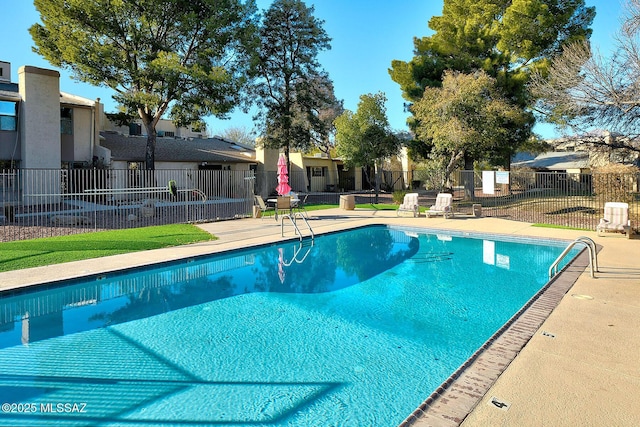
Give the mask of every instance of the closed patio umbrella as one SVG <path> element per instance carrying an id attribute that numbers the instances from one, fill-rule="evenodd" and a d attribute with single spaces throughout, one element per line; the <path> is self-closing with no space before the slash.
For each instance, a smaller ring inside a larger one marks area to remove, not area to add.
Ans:
<path id="1" fill-rule="evenodd" d="M 278 160 L 277 167 L 278 165 L 278 184 L 276 190 L 279 195 L 285 195 L 291 193 L 291 188 L 288 183 L 288 176 L 287 165 L 285 156 L 281 154 Z"/>

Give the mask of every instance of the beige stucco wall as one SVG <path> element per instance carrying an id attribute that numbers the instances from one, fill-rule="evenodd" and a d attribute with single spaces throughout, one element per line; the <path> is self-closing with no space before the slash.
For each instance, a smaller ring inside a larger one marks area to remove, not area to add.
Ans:
<path id="1" fill-rule="evenodd" d="M 234 164 L 230 164 L 230 170 L 235 171 L 246 171 L 250 170 L 250 164 L 248 163 L 238 163 Z"/>
<path id="2" fill-rule="evenodd" d="M 162 119 L 157 122 L 156 128 L 156 132 L 174 132 L 174 136 L 177 138 L 203 138 L 207 137 L 207 132 L 193 132 L 190 128 L 182 127 L 178 128 L 174 125 L 172 121 L 167 119 Z M 146 135 L 146 130 L 144 126 L 142 126 L 142 131 L 143 135 Z"/>
<path id="3" fill-rule="evenodd" d="M 405 172 L 403 172 L 403 181 L 396 184 L 396 189 L 401 190 L 409 187 L 413 178 L 413 162 L 409 159 L 407 147 L 403 147 L 398 157 L 401 165 L 401 170 Z"/>
<path id="4" fill-rule="evenodd" d="M 52 168 L 59 169 L 61 165 L 60 144 L 60 104 L 59 73 L 55 71 L 28 66 L 24 66 L 19 68 L 19 90 L 23 101 L 21 105 L 21 117 L 20 128 L 22 136 L 21 155 L 21 168 Z"/>
<path id="5" fill-rule="evenodd" d="M 310 189 L 310 191 L 326 191 L 326 185 L 337 185 L 339 180 L 338 173 L 338 162 L 332 159 L 325 157 L 305 156 L 300 153 L 290 152 L 291 172 L 304 175 L 305 187 Z M 279 153 L 278 149 L 264 149 L 260 147 L 256 147 L 256 160 L 258 165 L 257 173 L 273 171 L 277 171 L 277 164 Z M 310 183 L 307 171 L 308 167 L 327 167 L 327 175 L 314 180 L 313 176 Z M 353 172 L 355 189 L 361 191 L 363 182 L 362 177 L 362 168 L 356 167 Z"/>
<path id="6" fill-rule="evenodd" d="M 579 169 L 568 169 L 567 168 L 566 173 L 571 174 L 576 174 L 589 173 L 590 170 L 588 169 L 583 169 L 577 168 Z"/>
<path id="7" fill-rule="evenodd" d="M 92 143 L 93 121 L 93 112 L 91 108 L 85 108 L 73 106 L 73 128 L 74 160 L 78 162 L 86 162 L 91 163 L 93 154 Z"/>
<path id="8" fill-rule="evenodd" d="M 258 164 L 257 171 L 259 173 L 268 172 L 272 171 L 273 172 L 277 172 L 277 163 L 279 155 L 279 151 L 276 149 L 265 149 L 260 146 L 256 146 L 256 160 Z"/>
<path id="9" fill-rule="evenodd" d="M 317 167 L 326 168 L 326 175 L 322 177 L 318 177 L 310 176 L 311 182 L 307 182 L 308 187 L 312 192 L 319 191 L 326 191 L 326 185 L 337 185 L 338 179 L 337 167 L 334 161 L 326 157 L 313 157 L 309 156 L 305 157 L 301 157 L 301 161 L 304 165 L 305 176 L 308 181 L 309 177 L 306 173 L 306 167 L 312 168 Z"/>
<path id="10" fill-rule="evenodd" d="M 43 195 L 49 195 L 46 200 L 56 204 L 59 200 L 60 186 L 61 149 L 60 128 L 60 106 L 59 73 L 55 71 L 28 66 L 19 67 L 19 92 L 22 99 L 20 129 L 22 137 L 21 152 L 21 169 L 49 169 L 56 170 L 56 176 L 48 175 L 46 179 L 30 179 L 23 174 L 23 203 L 28 204 L 34 203 L 39 204 L 43 202 Z"/>
<path id="11" fill-rule="evenodd" d="M 206 131 L 202 132 L 194 132 L 189 128 L 184 127 L 178 128 L 174 125 L 172 121 L 167 119 L 160 119 L 156 126 L 156 132 L 174 132 L 174 137 L 179 138 L 206 138 L 208 134 Z M 103 110 L 99 116 L 99 129 L 105 131 L 112 131 L 120 133 L 124 135 L 129 135 L 129 126 L 118 126 L 109 120 Z M 141 134 L 144 136 L 148 135 L 146 129 L 139 118 L 135 118 L 135 123 L 140 124 L 141 126 Z"/>
<path id="12" fill-rule="evenodd" d="M 363 187 L 363 177 L 362 168 L 358 166 L 354 172 L 355 186 L 356 190 L 361 190 Z"/>
<path id="13" fill-rule="evenodd" d="M 93 138 L 92 157 L 96 155 L 98 162 L 107 167 L 111 165 L 111 151 L 100 145 L 101 141 L 100 131 L 102 130 L 103 121 L 105 118 L 104 111 L 104 107 L 99 98 L 95 101 L 95 106 L 93 119 L 94 127 L 93 131 L 94 133 Z"/>
<path id="14" fill-rule="evenodd" d="M 171 162 L 155 161 L 155 169 L 158 170 L 198 170 L 198 164 L 191 162 Z"/>

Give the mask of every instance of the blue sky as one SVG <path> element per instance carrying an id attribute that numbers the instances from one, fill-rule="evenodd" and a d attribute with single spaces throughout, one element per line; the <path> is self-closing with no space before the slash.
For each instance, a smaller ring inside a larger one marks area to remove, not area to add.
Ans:
<path id="1" fill-rule="evenodd" d="M 332 39 L 332 49 L 321 54 L 319 60 L 334 82 L 336 97 L 344 100 L 345 108 L 355 110 L 361 94 L 384 92 L 387 97 L 387 113 L 392 127 L 399 131 L 406 130 L 405 122 L 407 115 L 403 110 L 403 99 L 398 85 L 389 78 L 388 69 L 393 59 L 409 61 L 413 56 L 413 38 L 432 34 L 427 24 L 432 15 L 441 15 L 443 0 L 401 0 L 393 2 L 386 0 L 308 0 L 306 4 L 315 6 L 315 16 L 324 21 L 324 29 Z M 0 60 L 10 62 L 12 66 L 12 81 L 17 82 L 18 67 L 25 65 L 53 68 L 48 62 L 31 50 L 33 43 L 27 29 L 39 20 L 39 16 L 30 0 L 0 0 L 0 7 L 3 11 L 3 24 L 0 28 L 0 40 L 4 40 L 0 49 Z M 621 0 L 586 0 L 587 6 L 596 6 L 597 15 L 593 27 L 592 43 L 605 54 L 614 42 L 614 33 L 620 25 Z M 68 71 L 61 70 L 60 86 L 62 91 L 92 99 L 101 98 L 107 112 L 115 112 L 116 105 L 111 98 L 112 90 L 104 88 L 98 88 L 72 80 Z M 210 132 L 215 135 L 230 127 L 244 127 L 251 130 L 253 126 L 251 114 L 232 113 L 230 120 L 207 119 Z M 554 137 L 553 127 L 549 126 L 537 126 L 535 130 L 544 137 Z M 272 0 L 257 0 L 258 7 L 262 10 L 268 7 Z"/>

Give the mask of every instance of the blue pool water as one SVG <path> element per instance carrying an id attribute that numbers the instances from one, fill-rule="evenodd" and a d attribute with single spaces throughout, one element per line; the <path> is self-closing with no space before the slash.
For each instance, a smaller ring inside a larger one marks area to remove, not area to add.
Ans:
<path id="1" fill-rule="evenodd" d="M 128 426 L 149 425 L 342 426 L 397 426 L 547 282 L 547 270 L 567 243 L 507 241 L 489 237 L 426 233 L 419 230 L 376 226 L 320 236 L 312 242 L 288 242 L 52 285 L 48 289 L 0 295 L 0 425 Z"/>

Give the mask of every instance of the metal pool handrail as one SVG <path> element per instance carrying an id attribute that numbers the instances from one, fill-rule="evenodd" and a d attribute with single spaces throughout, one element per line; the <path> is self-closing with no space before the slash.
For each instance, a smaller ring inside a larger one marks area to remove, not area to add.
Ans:
<path id="1" fill-rule="evenodd" d="M 599 272 L 598 267 L 597 258 L 597 254 L 595 242 L 591 238 L 584 236 L 580 236 L 568 245 L 566 249 L 562 252 L 550 267 L 548 274 L 550 279 L 557 273 L 558 269 L 558 265 L 560 262 L 569 252 L 576 244 L 581 243 L 587 247 L 589 251 L 589 260 L 591 277 L 594 278 L 594 267 L 596 272 Z"/>
<path id="2" fill-rule="evenodd" d="M 293 214 L 287 214 L 281 215 L 281 236 L 285 237 L 284 236 L 284 218 L 288 218 L 294 227 L 296 233 L 299 237 L 301 242 L 303 239 L 302 234 L 296 222 L 296 218 L 301 218 L 306 225 L 311 235 L 311 238 L 314 239 L 314 233 L 307 220 L 302 213 L 297 212 Z"/>

